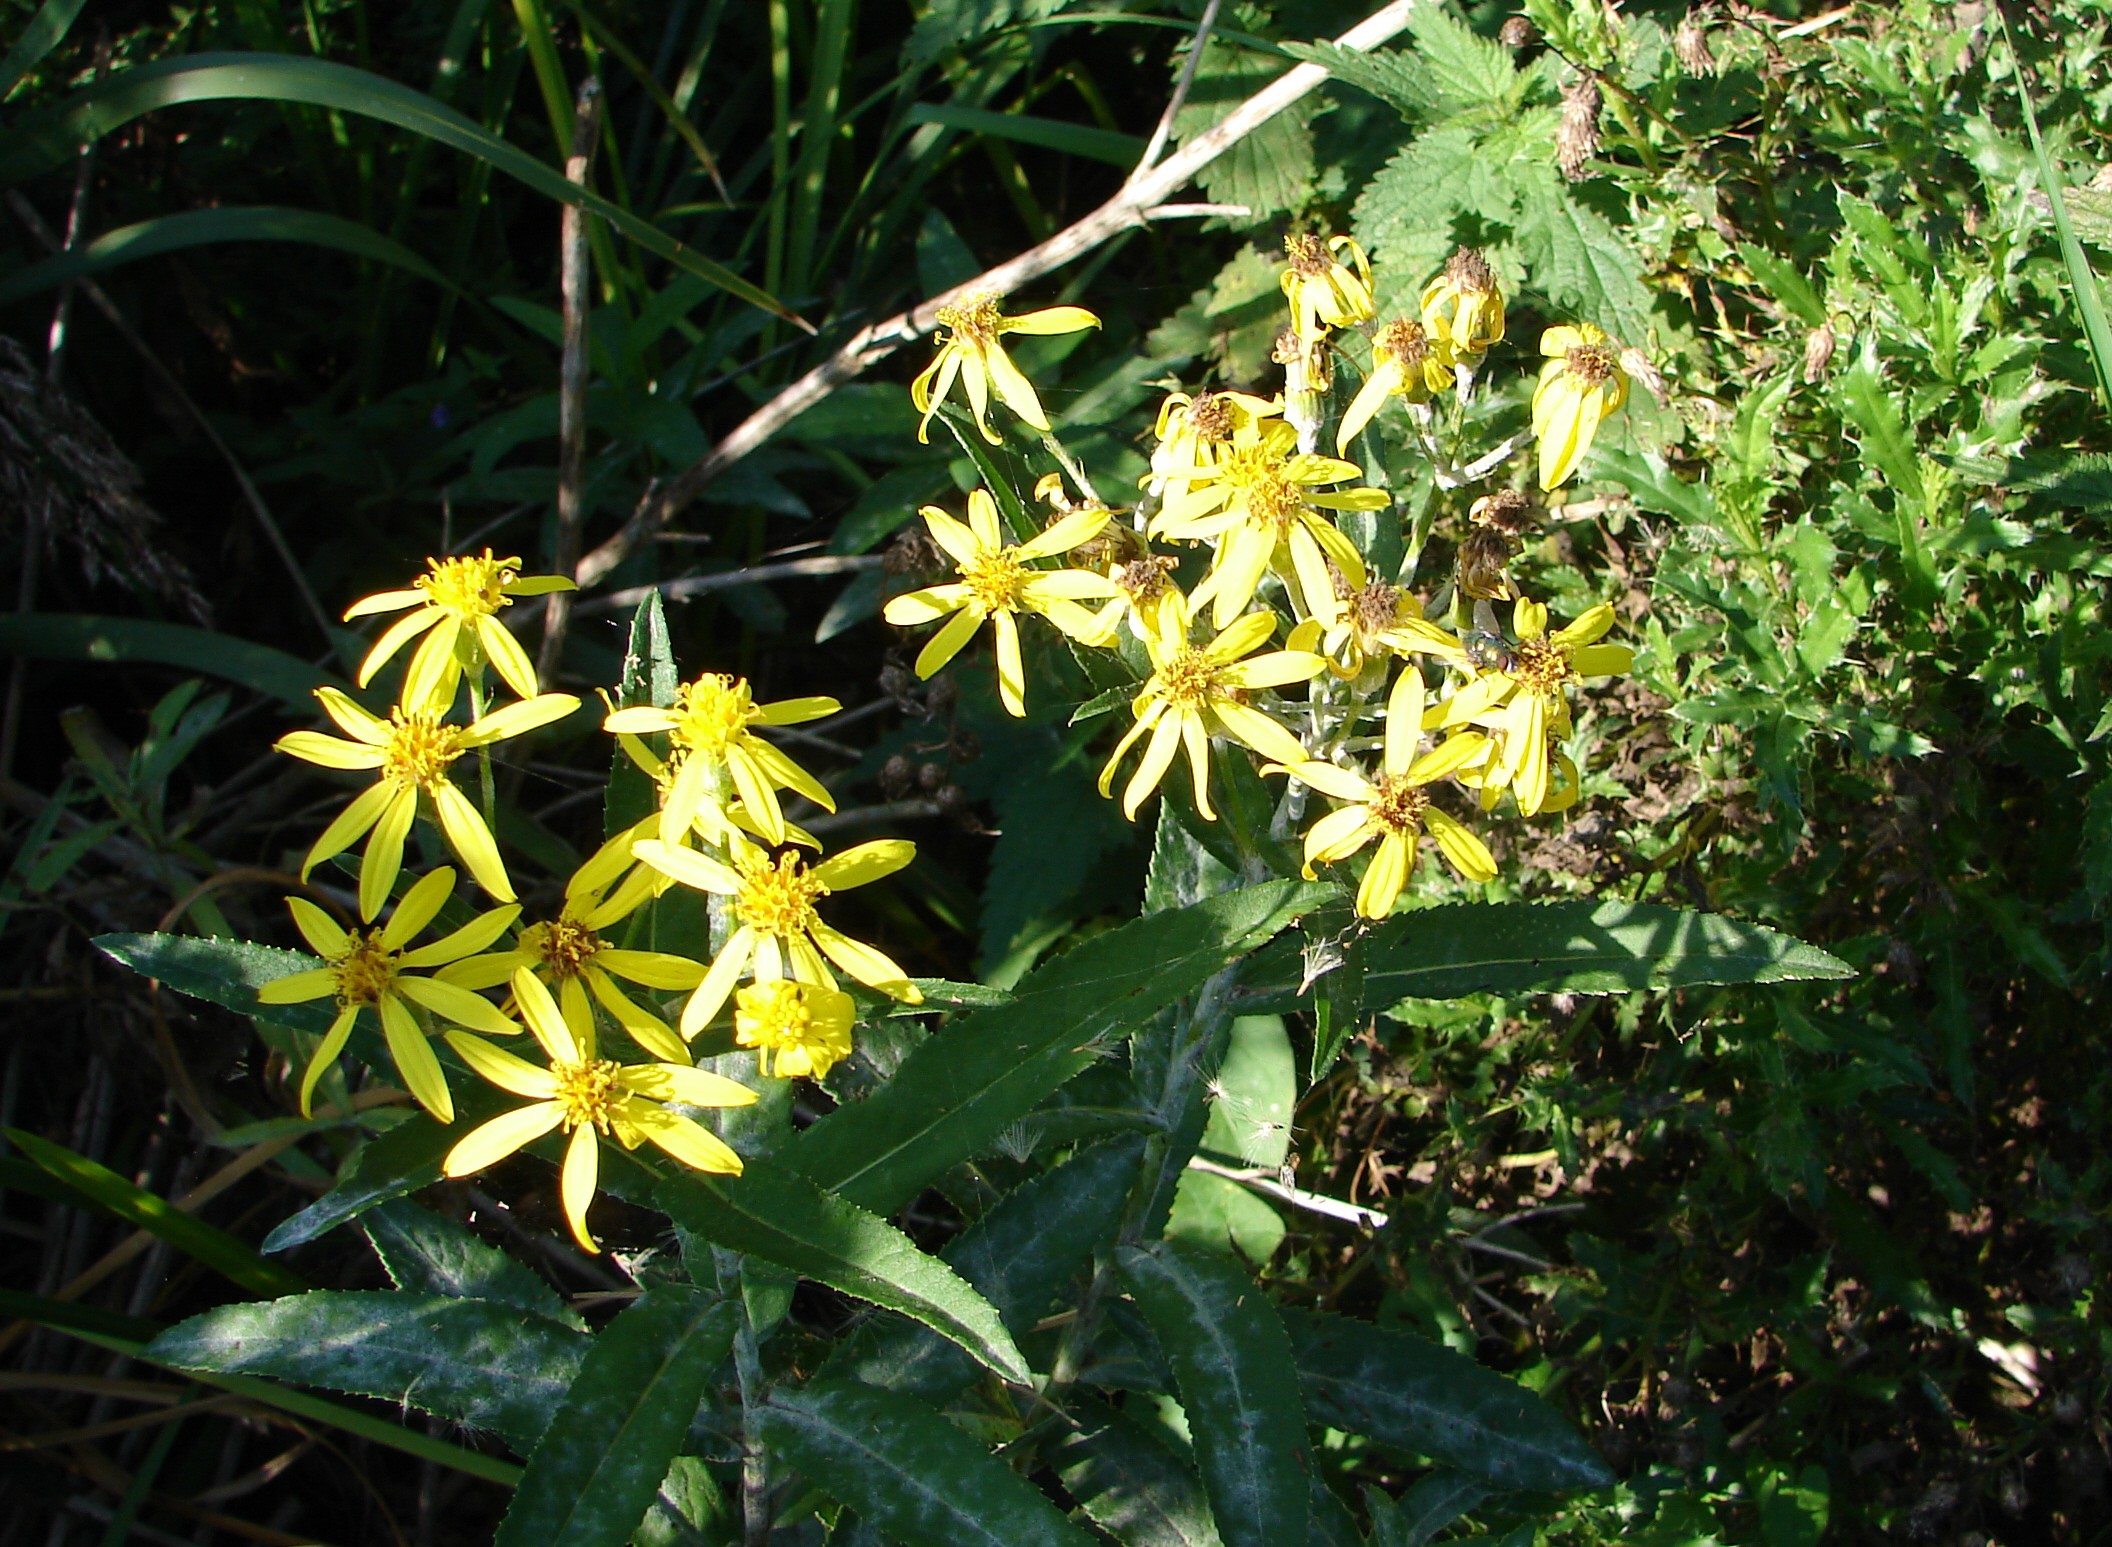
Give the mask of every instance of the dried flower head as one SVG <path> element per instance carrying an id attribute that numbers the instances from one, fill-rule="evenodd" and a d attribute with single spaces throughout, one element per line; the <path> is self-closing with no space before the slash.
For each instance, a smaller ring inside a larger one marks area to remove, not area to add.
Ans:
<path id="1" fill-rule="evenodd" d="M 1589 75 L 1580 75 L 1565 88 L 1556 140 L 1557 164 L 1565 179 L 1576 182 L 1587 176 L 1588 166 L 1601 148 L 1600 117 L 1603 105 L 1602 93 L 1595 79 Z"/>

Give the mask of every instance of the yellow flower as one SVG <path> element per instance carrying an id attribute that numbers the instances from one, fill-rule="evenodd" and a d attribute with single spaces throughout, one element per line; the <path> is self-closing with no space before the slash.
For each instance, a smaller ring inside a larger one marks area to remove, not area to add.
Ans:
<path id="1" fill-rule="evenodd" d="M 745 969 L 757 983 L 790 976 L 831 989 L 838 985 L 827 963 L 832 962 L 857 981 L 905 1003 L 922 1003 L 922 995 L 893 960 L 872 946 L 854 940 L 820 922 L 814 903 L 832 893 L 867 884 L 900 870 L 913 859 L 916 845 L 905 840 L 878 840 L 861 844 L 810 868 L 797 852 L 782 853 L 775 858 L 745 839 L 734 837 L 730 845 L 731 864 L 651 839 L 634 845 L 636 857 L 679 882 L 731 900 L 735 927 L 683 1010 L 681 1032 L 691 1039 L 718 1014 Z"/>
<path id="2" fill-rule="evenodd" d="M 657 818 L 650 817 L 611 838 L 579 867 L 567 884 L 559 916 L 521 928 L 513 948 L 470 957 L 440 971 L 440 979 L 477 990 L 508 982 L 515 971 L 524 967 L 556 989 L 568 1017 L 592 1018 L 585 1001 L 589 993 L 645 1052 L 668 1062 L 689 1062 L 688 1050 L 664 1019 L 634 1001 L 618 986 L 617 979 L 658 991 L 689 991 L 702 979 L 706 968 L 700 962 L 672 953 L 626 949 L 611 945 L 603 935 L 670 884 L 665 876 L 635 861 L 631 847 L 657 830 Z"/>
<path id="3" fill-rule="evenodd" d="M 359 872 L 359 902 L 362 919 L 373 919 L 399 873 L 404 842 L 417 813 L 421 792 L 430 799 L 444 836 L 481 887 L 503 902 L 515 898 L 494 838 L 476 806 L 451 782 L 450 769 L 463 754 L 562 720 L 580 705 L 571 694 L 544 694 L 497 709 L 465 727 L 444 723 L 442 710 L 395 708 L 386 722 L 374 716 L 338 690 L 326 687 L 314 690 L 325 710 L 351 741 L 314 731 L 292 731 L 275 742 L 275 749 L 327 768 L 378 773 L 378 782 L 355 798 L 316 841 L 302 865 L 303 880 L 317 864 L 342 852 L 371 831 Z"/>
<path id="4" fill-rule="evenodd" d="M 1026 424 L 1045 433 L 1051 428 L 1031 383 L 1010 359 L 999 340 L 1002 334 L 1059 335 L 1101 325 L 1092 312 L 1076 306 L 1057 306 L 1011 318 L 1001 314 L 997 294 L 971 294 L 937 311 L 938 324 L 952 332 L 939 340 L 939 351 L 932 363 L 911 382 L 913 405 L 923 414 L 918 433 L 920 444 L 928 441 L 928 422 L 958 376 L 964 386 L 979 429 L 992 445 L 1001 441 L 986 422 L 987 404 L 991 391 Z"/>
<path id="5" fill-rule="evenodd" d="M 1410 665 L 1402 670 L 1389 695 L 1380 772 L 1375 781 L 1327 762 L 1304 760 L 1264 771 L 1283 772 L 1345 804 L 1313 823 L 1305 838 L 1305 876 L 1312 880 L 1316 864 L 1344 861 L 1376 838 L 1380 841 L 1359 886 L 1355 909 L 1364 918 L 1381 919 L 1389 916 L 1413 868 L 1420 834 L 1426 827 L 1450 865 L 1467 881 L 1486 882 L 1497 875 L 1494 861 L 1480 839 L 1432 803 L 1427 786 L 1453 772 L 1481 749 L 1470 735 L 1454 736 L 1420 758 L 1424 689 L 1420 672 Z"/>
<path id="6" fill-rule="evenodd" d="M 1485 778 L 1512 791 L 1522 813 L 1530 817 L 1550 808 L 1550 738 L 1567 735 L 1570 723 L 1566 686 L 1583 678 L 1626 673 L 1633 667 L 1633 651 L 1625 645 L 1598 643 L 1614 624 L 1613 607 L 1600 603 L 1551 636 L 1547 631 L 1548 615 L 1543 604 L 1521 597 L 1513 615 L 1517 642 L 1444 704 L 1435 722 L 1446 728 L 1474 724 L 1498 732 L 1502 751 Z"/>
<path id="7" fill-rule="evenodd" d="M 1422 622 L 1420 603 L 1405 589 L 1367 576 L 1361 562 L 1346 572 L 1336 569 L 1332 576 L 1337 582 L 1321 608 L 1291 631 L 1288 648 L 1320 652 L 1333 676 L 1345 681 L 1358 677 L 1372 658 L 1391 653 L 1406 653 L 1415 648 L 1403 628 Z"/>
<path id="8" fill-rule="evenodd" d="M 1312 341 L 1324 337 L 1329 327 L 1356 326 L 1375 315 L 1369 264 L 1361 248 L 1348 236 L 1335 236 L 1325 240 L 1303 232 L 1284 237 L 1287 265 L 1280 278 L 1299 337 Z M 1347 266 L 1338 255 L 1347 255 Z"/>
<path id="9" fill-rule="evenodd" d="M 1145 640 L 1154 671 L 1132 703 L 1135 722 L 1113 751 L 1098 782 L 1101 796 L 1109 795 L 1118 765 L 1132 746 L 1149 731 L 1152 737 L 1122 796 L 1125 816 L 1132 820 L 1145 798 L 1157 788 L 1180 746 L 1186 747 L 1197 809 L 1205 819 L 1216 819 L 1208 797 L 1208 744 L 1212 734 L 1224 734 L 1277 762 L 1298 762 L 1306 756 L 1297 736 L 1245 700 L 1257 690 L 1308 680 L 1324 669 L 1319 655 L 1286 649 L 1244 659 L 1270 638 L 1275 626 L 1274 612 L 1248 613 L 1200 649 L 1187 643 L 1185 608 L 1168 608 L 1161 614 L 1162 632 Z"/>
<path id="10" fill-rule="evenodd" d="M 258 988 L 258 1000 L 265 1005 L 297 1004 L 334 996 L 339 1011 L 304 1072 L 298 1098 L 302 1116 L 309 1116 L 315 1083 L 342 1053 L 361 1007 L 373 1007 L 398 1072 L 416 1100 L 442 1122 L 452 1121 L 453 1107 L 444 1075 L 411 1006 L 416 1005 L 455 1024 L 498 1035 L 511 1035 L 519 1029 L 495 1006 L 459 984 L 413 974 L 457 961 L 488 948 L 512 923 L 521 910 L 511 905 L 490 910 L 436 942 L 411 951 L 404 948 L 432 922 L 453 892 L 456 871 L 441 866 L 408 889 L 385 926 L 367 931 L 345 931 L 312 902 L 294 896 L 286 900 L 298 930 L 325 966 L 269 981 Z"/>
<path id="11" fill-rule="evenodd" d="M 1543 334 L 1540 348 L 1546 359 L 1532 401 L 1532 429 L 1539 443 L 1540 484 L 1543 490 L 1553 490 L 1569 478 L 1591 445 L 1602 418 L 1624 406 L 1629 380 L 1607 335 L 1591 324 L 1549 327 Z"/>
<path id="12" fill-rule="evenodd" d="M 739 1175 L 742 1159 L 709 1129 L 667 1108 L 668 1102 L 709 1109 L 754 1103 L 757 1093 L 725 1077 L 674 1062 L 627 1065 L 598 1057 L 591 1014 L 583 1001 L 568 1015 L 526 968 L 516 970 L 511 985 L 528 1026 L 550 1060 L 547 1070 L 467 1034 L 448 1032 L 448 1042 L 476 1073 L 507 1091 L 529 1098 L 532 1103 L 482 1124 L 456 1143 L 442 1167 L 449 1178 L 475 1174 L 556 1129 L 570 1133 L 561 1171 L 561 1201 L 573 1235 L 585 1251 L 600 1250 L 587 1226 L 587 1210 L 598 1184 L 598 1134 L 633 1149 L 647 1139 L 676 1160 L 700 1171 Z"/>
<path id="13" fill-rule="evenodd" d="M 1494 736 L 1484 735 L 1481 730 L 1458 728 L 1451 733 L 1457 737 L 1472 737 L 1479 747 L 1453 774 L 1460 783 L 1477 791 L 1480 807 L 1485 812 L 1495 810 L 1505 788 L 1502 773 L 1503 734 L 1499 729 Z M 1557 745 L 1557 726 L 1549 726 L 1549 785 L 1538 814 L 1558 813 L 1574 807 L 1581 795 L 1581 775 L 1575 763 Z"/>
<path id="14" fill-rule="evenodd" d="M 497 613 L 517 599 L 576 589 L 573 580 L 557 576 L 520 577 L 518 557 L 495 558 L 488 547 L 481 557 L 465 556 L 428 560 L 428 570 L 408 589 L 376 593 L 353 604 L 344 615 L 346 620 L 416 608 L 382 634 L 363 661 L 356 681 L 363 689 L 409 639 L 425 634 L 407 667 L 401 703 L 446 711 L 463 672 L 478 679 L 487 660 L 521 698 L 534 698 L 540 691 L 530 657 L 498 620 Z"/>
<path id="15" fill-rule="evenodd" d="M 1271 563 L 1286 579 L 1295 577 L 1305 592 L 1305 610 L 1313 611 L 1314 597 L 1331 594 L 1327 560 L 1346 571 L 1359 562 L 1354 547 L 1323 510 L 1380 510 L 1391 502 L 1385 491 L 1361 487 L 1322 494 L 1315 487 L 1363 476 L 1353 462 L 1298 452 L 1296 431 L 1284 421 L 1270 420 L 1240 432 L 1211 464 L 1178 470 L 1192 482 L 1182 495 L 1169 498 L 1152 526 L 1155 536 L 1218 542 L 1212 568 L 1191 599 L 1195 607 L 1210 599 L 1214 626 L 1223 629 L 1247 607 Z"/>
<path id="16" fill-rule="evenodd" d="M 736 995 L 735 1034 L 739 1046 L 758 1049 L 763 1074 L 785 1078 L 808 1076 L 819 1079 L 852 1051 L 853 1002 L 847 994 L 821 985 L 778 979 L 742 987 Z"/>
<path id="17" fill-rule="evenodd" d="M 1069 552 L 1105 527 L 1111 512 L 1099 506 L 1076 509 L 1024 544 L 1003 543 L 995 501 L 984 488 L 970 494 L 968 522 L 965 526 L 935 506 L 923 507 L 921 514 L 934 540 L 955 562 L 960 579 L 893 598 L 884 609 L 887 621 L 902 627 L 928 623 L 951 614 L 950 620 L 925 644 L 914 665 L 919 678 L 929 678 L 953 659 L 987 618 L 991 621 L 996 648 L 1000 697 L 1011 715 L 1024 716 L 1024 675 L 1016 616 L 1037 613 L 1071 636 L 1090 642 L 1102 637 L 1102 627 L 1079 601 L 1114 596 L 1117 588 L 1106 577 L 1079 569 L 1037 570 L 1029 562 Z"/>
<path id="18" fill-rule="evenodd" d="M 1420 403 L 1452 385 L 1450 354 L 1432 338 L 1424 325 L 1411 319 L 1397 318 L 1380 329 L 1373 340 L 1373 369 L 1344 414 L 1338 433 L 1338 452 L 1345 452 L 1349 444 L 1378 411 L 1387 397 L 1397 397 L 1411 404 Z"/>
<path id="19" fill-rule="evenodd" d="M 1139 484 L 1156 497 L 1182 493 L 1189 481 L 1177 471 L 1214 462 L 1218 448 L 1232 441 L 1239 430 L 1251 428 L 1264 419 L 1282 415 L 1282 402 L 1230 390 L 1189 395 L 1175 391 L 1162 402 L 1156 425 L 1157 444 L 1151 456 L 1150 471 Z"/>
<path id="20" fill-rule="evenodd" d="M 1495 274 L 1480 251 L 1462 247 L 1455 252 L 1443 272 L 1426 286 L 1420 299 L 1424 325 L 1437 345 L 1466 362 L 1476 360 L 1505 335 L 1504 301 Z"/>
<path id="21" fill-rule="evenodd" d="M 814 696 L 757 705 L 745 678 L 707 673 L 682 686 L 672 707 L 639 706 L 612 711 L 604 721 L 604 729 L 624 739 L 665 731 L 669 736 L 672 777 L 664 795 L 659 826 L 661 841 L 680 844 L 694 825 L 712 842 L 722 841 L 726 824 L 722 800 L 715 787 L 721 770 L 728 777 L 757 830 L 772 844 L 786 842 L 787 828 L 776 790 L 790 788 L 828 811 L 835 811 L 834 800 L 820 782 L 756 732 L 755 727 L 796 725 L 834 714 L 842 707 L 834 698 Z M 626 743 L 626 750 L 649 772 L 658 761 L 640 744 Z"/>

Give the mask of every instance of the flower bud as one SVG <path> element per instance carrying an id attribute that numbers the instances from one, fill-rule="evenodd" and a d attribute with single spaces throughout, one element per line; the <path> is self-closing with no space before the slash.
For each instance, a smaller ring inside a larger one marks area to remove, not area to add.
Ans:
<path id="1" fill-rule="evenodd" d="M 1522 15 L 1513 15 L 1503 23 L 1498 35 L 1501 43 L 1506 47 L 1516 50 L 1530 47 L 1537 41 L 1538 33 L 1532 22 Z"/>
<path id="2" fill-rule="evenodd" d="M 1827 373 L 1836 350 L 1837 335 L 1829 322 L 1821 325 L 1807 336 L 1804 350 L 1803 375 L 1806 382 L 1815 383 Z"/>

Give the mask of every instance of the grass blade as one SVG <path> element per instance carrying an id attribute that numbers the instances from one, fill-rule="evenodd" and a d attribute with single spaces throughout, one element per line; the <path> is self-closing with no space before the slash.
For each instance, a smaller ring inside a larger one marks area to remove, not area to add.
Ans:
<path id="1" fill-rule="evenodd" d="M 0 63 L 0 100 L 4 100 L 25 75 L 46 57 L 63 39 L 86 4 L 86 0 L 47 0 Z"/>

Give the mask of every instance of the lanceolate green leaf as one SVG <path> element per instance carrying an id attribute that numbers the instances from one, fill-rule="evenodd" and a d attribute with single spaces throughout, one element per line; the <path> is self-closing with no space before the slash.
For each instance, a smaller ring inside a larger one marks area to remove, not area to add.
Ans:
<path id="1" fill-rule="evenodd" d="M 372 1139 L 342 1168 L 337 1185 L 327 1194 L 273 1228 L 260 1244 L 266 1252 L 280 1252 L 308 1242 L 377 1205 L 438 1181 L 444 1156 L 471 1126 L 497 1113 L 510 1099 L 481 1082 L 456 1086 L 457 1123 L 445 1126 L 419 1115 Z"/>
<path id="2" fill-rule="evenodd" d="M 669 1178 L 656 1189 L 655 1200 L 679 1225 L 719 1245 L 751 1254 L 847 1293 L 911 1317 L 947 1337 L 1008 1380 L 1025 1383 L 1029 1377 L 1026 1364 L 994 1308 L 946 1265 L 923 1252 L 890 1224 L 767 1159 L 751 1156 L 741 1177 L 722 1180 L 699 1172 Z"/>
<path id="3" fill-rule="evenodd" d="M 1136 165 L 1145 147 L 1144 141 L 1134 136 L 1053 119 L 984 110 L 951 104 L 919 103 L 912 106 L 905 118 L 909 124 L 933 124 L 1052 149 L 1080 157 L 1109 163 L 1126 171 Z"/>
<path id="4" fill-rule="evenodd" d="M 1197 1471 L 1152 1429 L 1089 1397 L 1072 1397 L 1065 1407 L 1075 1425 L 1049 1457 L 1062 1476 L 1065 1488 L 1092 1522 L 1127 1547 L 1222 1547 Z"/>
<path id="5" fill-rule="evenodd" d="M 1612 1479 L 1602 1462 L 1560 1414 L 1532 1393 L 1461 1354 L 1412 1335 L 1320 1313 L 1288 1309 L 1283 1316 L 1308 1413 L 1314 1421 L 1364 1435 L 1433 1458 L 1500 1489 L 1545 1492 L 1602 1486 Z"/>
<path id="6" fill-rule="evenodd" d="M 0 283 L 0 305 L 67 281 L 171 251 L 230 242 L 270 241 L 297 242 L 335 249 L 360 258 L 386 263 L 451 289 L 458 288 L 443 274 L 405 246 L 367 226 L 318 211 L 262 206 L 206 208 L 162 216 L 107 232 L 93 240 L 17 270 Z"/>
<path id="7" fill-rule="evenodd" d="M 1483 1480 L 1452 1469 L 1441 1469 L 1423 1476 L 1396 1505 L 1374 1490 L 1368 1497 L 1374 1526 L 1372 1547 L 1420 1547 L 1491 1496 L 1494 1491 Z"/>
<path id="8" fill-rule="evenodd" d="M 658 1284 L 594 1338 L 583 1364 L 527 1465 L 525 1476 L 495 1537 L 494 1547 L 526 1547 L 559 1542 L 566 1547 L 622 1547 L 644 1515 L 686 1435 L 711 1372 L 725 1358 L 734 1334 L 738 1307 L 684 1286 Z"/>
<path id="9" fill-rule="evenodd" d="M 117 1218 L 153 1234 L 180 1251 L 252 1292 L 265 1295 L 296 1293 L 309 1287 L 300 1276 L 264 1258 L 247 1242 L 181 1210 L 93 1160 L 37 1136 L 11 1128 L 5 1131 L 8 1143 L 36 1165 Z"/>
<path id="10" fill-rule="evenodd" d="M 1853 969 L 1828 953 L 1773 930 L 1711 914 L 1656 904 L 1577 901 L 1546 904 L 1455 905 L 1410 912 L 1388 921 L 1365 937 L 1364 1008 L 1383 1008 L 1406 998 L 1453 998 L 1476 992 L 1593 994 L 1717 984 L 1746 984 L 1850 977 Z M 1253 973 L 1258 985 L 1239 1005 L 1242 1011 L 1291 1009 L 1300 1006 L 1298 950 L 1280 944 Z"/>
<path id="11" fill-rule="evenodd" d="M 4 99 L 28 72 L 33 69 L 62 40 L 85 5 L 87 0 L 46 0 L 0 63 L 0 99 Z"/>
<path id="12" fill-rule="evenodd" d="M 110 934 L 96 937 L 94 943 L 115 960 L 182 993 L 251 1017 L 261 1016 L 275 1023 L 318 1034 L 327 1031 L 337 1011 L 328 999 L 302 1004 L 264 1006 L 257 998 L 257 988 L 274 979 L 314 968 L 319 964 L 306 954 L 244 941 L 165 934 Z"/>
<path id="13" fill-rule="evenodd" d="M 559 1322 L 582 1332 L 585 1325 L 542 1278 L 504 1252 L 484 1242 L 465 1227 L 404 1199 L 384 1203 L 363 1215 L 362 1226 L 397 1289 L 510 1305 Z"/>
<path id="14" fill-rule="evenodd" d="M 817 1381 L 801 1391 L 776 1393 L 756 1415 L 767 1445 L 835 1498 L 851 1507 L 893 1541 L 954 1547 L 1090 1547 L 1091 1537 L 1064 1518 L 1038 1490 L 931 1408 L 912 1397 L 844 1381 Z"/>
<path id="15" fill-rule="evenodd" d="M 1122 1280 L 1137 1302 L 1172 1367 L 1217 1530 L 1228 1547 L 1273 1547 L 1306 1540 L 1310 1519 L 1305 1418 L 1288 1339 L 1273 1306 L 1243 1267 L 1229 1258 L 1163 1240 L 1148 1249 L 1124 1247 L 1117 1253 Z"/>
<path id="16" fill-rule="evenodd" d="M 173 1368 L 264 1376 L 385 1399 L 497 1433 L 526 1455 L 544 1431 L 585 1358 L 590 1338 L 516 1308 L 432 1295 L 368 1291 L 321 1291 L 262 1303 L 222 1307 L 172 1327 L 147 1346 L 146 1357 Z"/>
<path id="17" fill-rule="evenodd" d="M 1135 1178 L 1144 1148 L 1142 1136 L 1130 1135 L 1093 1145 L 1008 1193 L 947 1246 L 941 1256 L 995 1307 L 1015 1336 L 1022 1336 L 1096 1250 L 1112 1237 L 1125 1194 Z M 976 1364 L 954 1344 L 906 1320 L 879 1317 L 845 1342 L 823 1372 L 941 1401 L 976 1378 Z"/>
<path id="18" fill-rule="evenodd" d="M 0 618 L 0 652 L 30 659 L 119 663 L 144 662 L 210 674 L 239 684 L 307 713 L 315 708 L 313 690 L 320 685 L 336 685 L 336 678 L 296 656 L 222 633 L 178 624 L 77 614 L 15 613 Z"/>
<path id="19" fill-rule="evenodd" d="M 13 126 L 7 148 L 0 152 L 0 183 L 13 183 L 66 161 L 82 146 L 152 110 L 183 103 L 228 100 L 269 100 L 298 102 L 379 119 L 473 156 L 555 200 L 581 205 L 650 252 L 755 305 L 795 322 L 800 320 L 771 295 L 696 253 L 644 220 L 568 181 L 561 173 L 427 95 L 369 72 L 322 60 L 270 54 L 205 54 L 165 60 L 120 72 Z"/>
<path id="20" fill-rule="evenodd" d="M 866 1100 L 827 1116 L 796 1136 L 784 1152 L 790 1164 L 855 1201 L 884 1213 L 906 1205 L 933 1177 L 984 1149 L 999 1132 L 1093 1060 L 1100 1041 L 1125 1031 L 1198 987 L 1216 970 L 1269 940 L 1298 914 L 1335 895 L 1331 888 L 1279 880 L 1144 918 L 1085 942 L 1027 977 L 1013 1003 L 964 1016 L 913 1050 L 887 1084 Z"/>

